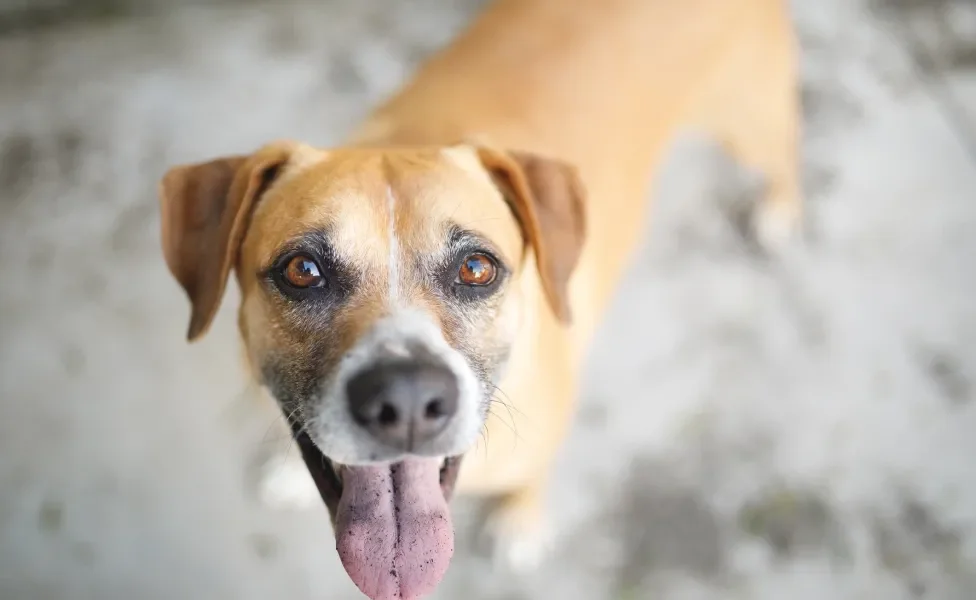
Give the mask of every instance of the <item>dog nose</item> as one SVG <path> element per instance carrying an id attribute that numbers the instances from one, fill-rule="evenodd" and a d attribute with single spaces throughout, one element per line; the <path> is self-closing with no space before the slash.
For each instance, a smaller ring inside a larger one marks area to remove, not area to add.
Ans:
<path id="1" fill-rule="evenodd" d="M 411 451 L 444 430 L 457 411 L 459 391 L 457 379 L 451 371 L 444 366 L 411 362 L 398 362 L 377 365 L 367 368 L 353 376 L 347 384 L 347 396 L 351 412 L 355 420 L 381 442 L 391 447 Z"/>

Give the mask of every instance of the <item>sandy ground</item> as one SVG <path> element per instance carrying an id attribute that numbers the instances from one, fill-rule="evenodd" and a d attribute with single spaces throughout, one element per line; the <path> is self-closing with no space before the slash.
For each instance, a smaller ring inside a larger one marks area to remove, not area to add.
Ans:
<path id="1" fill-rule="evenodd" d="M 550 504 L 561 542 L 541 571 L 521 578 L 493 572 L 471 545 L 467 518 L 461 518 L 459 553 L 438 598 L 507 600 L 562 599 L 976 599 L 976 139 L 976 7 L 969 1 L 795 1 L 805 56 L 807 243 L 773 256 L 755 252 L 722 216 L 738 201 L 702 143 L 681 142 L 655 189 L 649 237 L 594 349 L 579 421 L 557 471 Z M 325 511 L 273 512 L 255 502 L 250 472 L 255 455 L 288 443 L 269 434 L 275 414 L 255 406 L 242 382 L 233 322 L 234 291 L 209 338 L 189 348 L 183 342 L 188 306 L 159 258 L 155 183 L 167 164 L 243 150 L 280 136 L 334 143 L 374 101 L 395 87 L 417 60 L 452 36 L 477 2 L 331 0 L 182 9 L 162 17 L 96 21 L 3 34 L 0 44 L 0 600 L 359 598 L 338 563 Z"/>

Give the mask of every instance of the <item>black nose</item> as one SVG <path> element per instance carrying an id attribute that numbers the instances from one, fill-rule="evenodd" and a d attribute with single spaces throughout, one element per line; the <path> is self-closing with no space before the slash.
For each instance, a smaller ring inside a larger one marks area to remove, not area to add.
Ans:
<path id="1" fill-rule="evenodd" d="M 450 370 L 443 366 L 412 362 L 394 362 L 369 367 L 353 376 L 347 384 L 347 395 L 352 416 L 378 440 L 391 447 L 411 451 L 442 432 L 456 413 L 459 393 L 457 379 Z"/>

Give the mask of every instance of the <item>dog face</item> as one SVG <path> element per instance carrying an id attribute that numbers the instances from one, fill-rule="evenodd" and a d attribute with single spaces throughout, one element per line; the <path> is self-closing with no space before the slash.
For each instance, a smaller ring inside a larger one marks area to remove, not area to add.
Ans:
<path id="1" fill-rule="evenodd" d="M 520 316 L 521 302 L 517 283 L 523 250 L 521 231 L 502 197 L 473 154 L 455 150 L 377 152 L 356 150 L 305 155 L 313 164 L 284 171 L 256 205 L 240 251 L 238 278 L 242 292 L 240 326 L 251 364 L 287 412 L 293 412 L 320 451 L 337 464 L 356 465 L 399 460 L 404 454 L 443 457 L 462 454 L 477 438 L 493 385 L 502 371 Z"/>
<path id="2" fill-rule="evenodd" d="M 163 245 L 168 265 L 191 299 L 190 340 L 204 334 L 217 309 L 230 271 L 235 270 L 242 297 L 238 323 L 251 369 L 280 403 L 334 518 L 342 493 L 344 472 L 352 467 L 395 463 L 409 457 L 436 460 L 444 495 L 449 495 L 461 455 L 476 442 L 527 304 L 521 290 L 528 277 L 537 280 L 557 317 L 568 320 L 566 286 L 583 241 L 582 189 L 572 167 L 536 156 L 467 146 L 410 148 L 360 148 L 325 151 L 294 143 L 276 143 L 250 155 L 173 168 L 161 186 Z"/>

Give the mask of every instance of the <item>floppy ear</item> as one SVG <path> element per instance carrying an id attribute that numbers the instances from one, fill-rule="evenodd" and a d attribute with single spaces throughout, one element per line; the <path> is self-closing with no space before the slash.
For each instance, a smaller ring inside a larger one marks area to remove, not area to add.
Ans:
<path id="1" fill-rule="evenodd" d="M 575 167 L 565 162 L 524 152 L 507 152 L 481 147 L 478 151 L 481 162 L 503 189 L 516 217 L 521 224 L 526 241 L 534 251 L 543 289 L 554 314 L 566 324 L 572 319 L 567 285 L 581 255 L 585 234 L 585 188 Z"/>
<path id="2" fill-rule="evenodd" d="M 163 253 L 170 271 L 184 289 L 193 306 L 187 336 L 190 342 L 205 333 L 218 310 L 230 271 L 235 262 L 255 201 L 270 186 L 280 168 L 289 159 L 290 151 L 286 144 L 269 146 L 251 156 L 233 156 L 202 163 L 174 167 L 165 174 L 159 188 L 161 212 L 161 233 Z"/>

